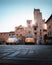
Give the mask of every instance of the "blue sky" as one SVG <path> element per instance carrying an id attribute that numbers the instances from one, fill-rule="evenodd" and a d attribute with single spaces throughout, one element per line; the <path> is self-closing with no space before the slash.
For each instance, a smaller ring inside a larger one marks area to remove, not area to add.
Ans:
<path id="1" fill-rule="evenodd" d="M 47 20 L 52 13 L 52 0 L 0 0 L 0 32 L 6 32 L 15 30 L 15 26 L 17 26 L 21 25 L 26 26 L 26 20 L 28 19 L 32 19 L 32 21 L 34 17 L 33 16 L 33 11 L 35 7 L 35 9 L 39 8 L 42 13 L 42 15 L 43 19 Z"/>

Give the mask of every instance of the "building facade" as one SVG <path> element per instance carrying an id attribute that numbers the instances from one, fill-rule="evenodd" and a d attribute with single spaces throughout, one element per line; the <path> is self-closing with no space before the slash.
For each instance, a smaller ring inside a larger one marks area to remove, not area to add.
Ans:
<path id="1" fill-rule="evenodd" d="M 46 22 L 47 24 L 47 37 L 49 41 L 47 42 L 52 43 L 52 13 L 51 15 Z"/>
<path id="2" fill-rule="evenodd" d="M 30 35 L 34 37 L 34 31 L 32 23 L 32 20 L 27 20 L 27 34 Z"/>
<path id="3" fill-rule="evenodd" d="M 17 35 L 20 40 L 24 37 L 27 36 L 27 30 L 24 26 L 20 25 L 20 26 L 15 27 L 15 35 Z"/>
<path id="4" fill-rule="evenodd" d="M 10 35 L 14 35 L 15 34 L 12 30 L 11 32 L 0 32 L 0 40 L 1 38 L 0 43 L 2 39 L 5 43 L 6 41 Z M 5 44 L 4 42 L 3 44 Z"/>
<path id="5" fill-rule="evenodd" d="M 43 33 L 42 20 L 42 14 L 39 9 L 34 9 L 34 25 L 35 23 L 37 33 L 35 33 L 37 37 L 36 40 L 37 38 L 37 44 L 42 43 L 43 43 Z"/>
<path id="6" fill-rule="evenodd" d="M 47 35 L 48 37 L 52 37 L 52 14 L 46 22 L 47 24 L 47 32 L 48 34 Z"/>
<path id="7" fill-rule="evenodd" d="M 29 35 L 32 35 L 36 39 L 36 44 L 40 44 L 40 43 L 43 44 L 44 43 L 44 37 L 48 33 L 48 35 L 51 35 L 52 36 L 51 34 L 52 34 L 52 32 L 48 32 L 52 30 L 51 24 L 52 24 L 52 22 L 51 21 L 52 21 L 52 19 L 51 18 L 52 16 L 47 21 L 50 21 L 50 22 L 45 23 L 45 20 L 42 19 L 42 13 L 40 12 L 40 9 L 34 9 L 33 15 L 34 14 L 34 24 L 32 24 L 32 20 L 28 20 L 26 21 L 27 22 L 27 27 L 25 27 L 21 25 L 15 27 L 15 31 L 12 32 L 0 32 L 0 38 L 2 38 L 6 40 L 10 35 L 15 35 L 18 36 L 19 39 L 21 39 Z M 51 28 L 47 30 L 46 26 L 48 25 L 48 28 Z M 50 19 L 51 19 L 51 20 Z"/>

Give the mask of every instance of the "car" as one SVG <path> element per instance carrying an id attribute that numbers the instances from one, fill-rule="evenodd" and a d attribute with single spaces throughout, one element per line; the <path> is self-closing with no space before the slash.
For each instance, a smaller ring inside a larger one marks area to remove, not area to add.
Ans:
<path id="1" fill-rule="evenodd" d="M 10 35 L 6 41 L 6 44 L 18 44 L 19 42 L 18 37 L 15 35 Z"/>
<path id="2" fill-rule="evenodd" d="M 31 36 L 27 36 L 25 39 L 25 44 L 35 44 L 35 39 Z"/>

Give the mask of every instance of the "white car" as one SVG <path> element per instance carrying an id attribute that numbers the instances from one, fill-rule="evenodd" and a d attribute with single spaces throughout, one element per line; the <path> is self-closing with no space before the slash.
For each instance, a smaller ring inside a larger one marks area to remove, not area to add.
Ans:
<path id="1" fill-rule="evenodd" d="M 12 44 L 16 44 L 20 42 L 19 41 L 16 35 L 10 35 L 6 42 L 8 45 L 8 43 Z"/>

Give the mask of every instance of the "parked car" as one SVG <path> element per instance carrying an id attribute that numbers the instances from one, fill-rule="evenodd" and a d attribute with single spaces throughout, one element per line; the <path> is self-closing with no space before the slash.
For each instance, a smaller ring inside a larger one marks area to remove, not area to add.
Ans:
<path id="1" fill-rule="evenodd" d="M 6 40 L 6 44 L 18 44 L 19 42 L 18 37 L 15 35 L 10 35 L 8 39 Z"/>
<path id="2" fill-rule="evenodd" d="M 31 36 L 27 36 L 25 39 L 25 44 L 35 44 L 35 39 Z"/>

